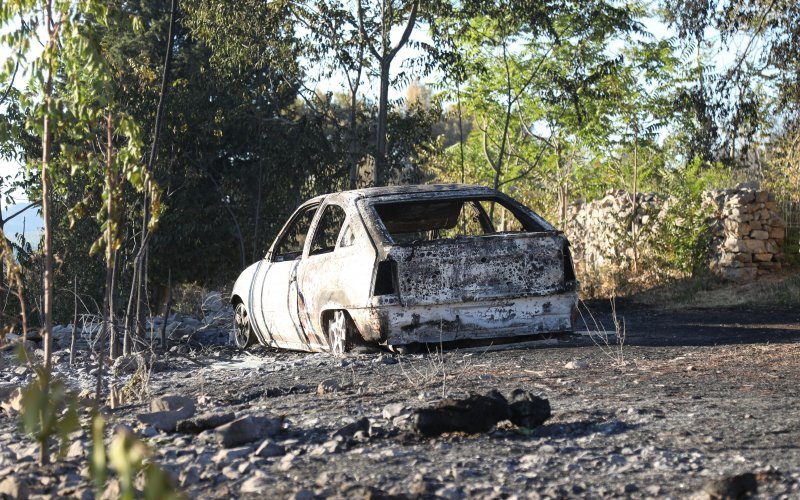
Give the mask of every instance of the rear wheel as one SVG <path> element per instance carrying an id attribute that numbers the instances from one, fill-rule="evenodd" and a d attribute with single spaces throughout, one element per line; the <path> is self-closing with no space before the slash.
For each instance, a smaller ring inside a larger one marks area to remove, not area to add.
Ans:
<path id="1" fill-rule="evenodd" d="M 255 336 L 250 325 L 249 318 L 247 311 L 243 303 L 241 302 L 236 305 L 234 317 L 234 342 L 237 347 L 241 349 L 245 349 L 255 343 Z"/>
<path id="2" fill-rule="evenodd" d="M 338 310 L 333 313 L 332 317 L 328 322 L 327 333 L 330 353 L 336 356 L 343 356 L 350 348 L 350 338 L 349 319 L 344 311 Z"/>

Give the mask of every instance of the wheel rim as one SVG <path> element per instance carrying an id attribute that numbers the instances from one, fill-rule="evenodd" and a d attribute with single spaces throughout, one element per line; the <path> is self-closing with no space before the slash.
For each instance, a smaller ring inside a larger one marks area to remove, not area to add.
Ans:
<path id="1" fill-rule="evenodd" d="M 342 356 L 345 351 L 346 333 L 347 327 L 345 314 L 341 311 L 336 311 L 333 318 L 329 323 L 329 333 L 330 351 L 335 356 Z"/>
<path id="2" fill-rule="evenodd" d="M 244 305 L 240 303 L 236 307 L 234 320 L 235 324 L 235 342 L 237 347 L 244 348 L 248 346 L 250 335 L 249 319 Z"/>

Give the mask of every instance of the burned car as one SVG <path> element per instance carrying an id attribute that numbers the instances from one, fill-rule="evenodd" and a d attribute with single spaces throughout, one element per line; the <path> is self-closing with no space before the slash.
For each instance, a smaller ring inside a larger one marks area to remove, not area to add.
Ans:
<path id="1" fill-rule="evenodd" d="M 424 344 L 471 340 L 517 339 L 537 334 L 571 331 L 575 320 L 578 287 L 566 237 L 537 214 L 506 195 L 484 187 L 461 185 L 429 185 L 360 189 L 315 197 L 299 206 L 282 229 L 264 258 L 243 271 L 234 285 L 231 300 L 235 308 L 234 341 L 241 349 L 258 342 L 268 346 L 304 351 L 327 351 L 339 355 L 358 346 L 378 346 L 398 350 Z"/>

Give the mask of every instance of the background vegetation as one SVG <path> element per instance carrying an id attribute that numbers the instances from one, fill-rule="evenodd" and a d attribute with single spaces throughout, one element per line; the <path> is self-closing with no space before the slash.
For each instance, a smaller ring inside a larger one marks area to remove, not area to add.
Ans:
<path id="1" fill-rule="evenodd" d="M 10 56 L 0 71 L 0 154 L 25 166 L 21 175 L 3 179 L 3 192 L 23 192 L 36 203 L 47 199 L 50 246 L 9 237 L 22 273 L 29 321 L 47 326 L 50 313 L 58 323 L 72 320 L 74 283 L 80 296 L 122 332 L 134 331 L 148 309 L 158 313 L 169 285 L 192 283 L 215 288 L 230 283 L 242 268 L 261 257 L 290 212 L 304 199 L 320 193 L 366 185 L 426 182 L 465 182 L 491 186 L 517 197 L 563 228 L 569 203 L 599 197 L 609 189 L 667 192 L 687 199 L 686 207 L 695 206 L 699 191 L 752 179 L 775 191 L 791 224 L 800 201 L 800 7 L 790 0 L 632 1 L 551 1 L 245 0 L 238 2 L 212 0 L 96 2 L 46 1 L 4 1 L 0 14 L 2 42 Z M 49 307 L 43 277 L 51 261 L 54 297 Z M 19 309 L 5 307 L 4 324 L 19 322 Z M 693 255 L 691 249 L 675 248 L 671 255 Z"/>

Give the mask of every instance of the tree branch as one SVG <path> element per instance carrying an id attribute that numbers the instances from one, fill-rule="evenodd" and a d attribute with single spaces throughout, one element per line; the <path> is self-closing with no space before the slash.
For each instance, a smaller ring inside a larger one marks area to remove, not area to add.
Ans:
<path id="1" fill-rule="evenodd" d="M 402 36 L 399 42 L 394 48 L 390 50 L 388 57 L 390 60 L 394 58 L 398 51 L 407 43 L 411 33 L 416 23 L 417 12 L 418 10 L 419 0 L 415 0 L 412 5 L 412 9 L 409 18 Z M 359 0 L 360 5 L 361 0 Z"/>
<path id="2" fill-rule="evenodd" d="M 357 3 L 359 31 L 361 35 L 363 42 L 369 50 L 378 61 L 382 61 L 382 58 L 373 45 L 369 41 L 366 31 L 364 23 L 364 11 L 363 7 L 362 0 L 358 0 Z"/>

